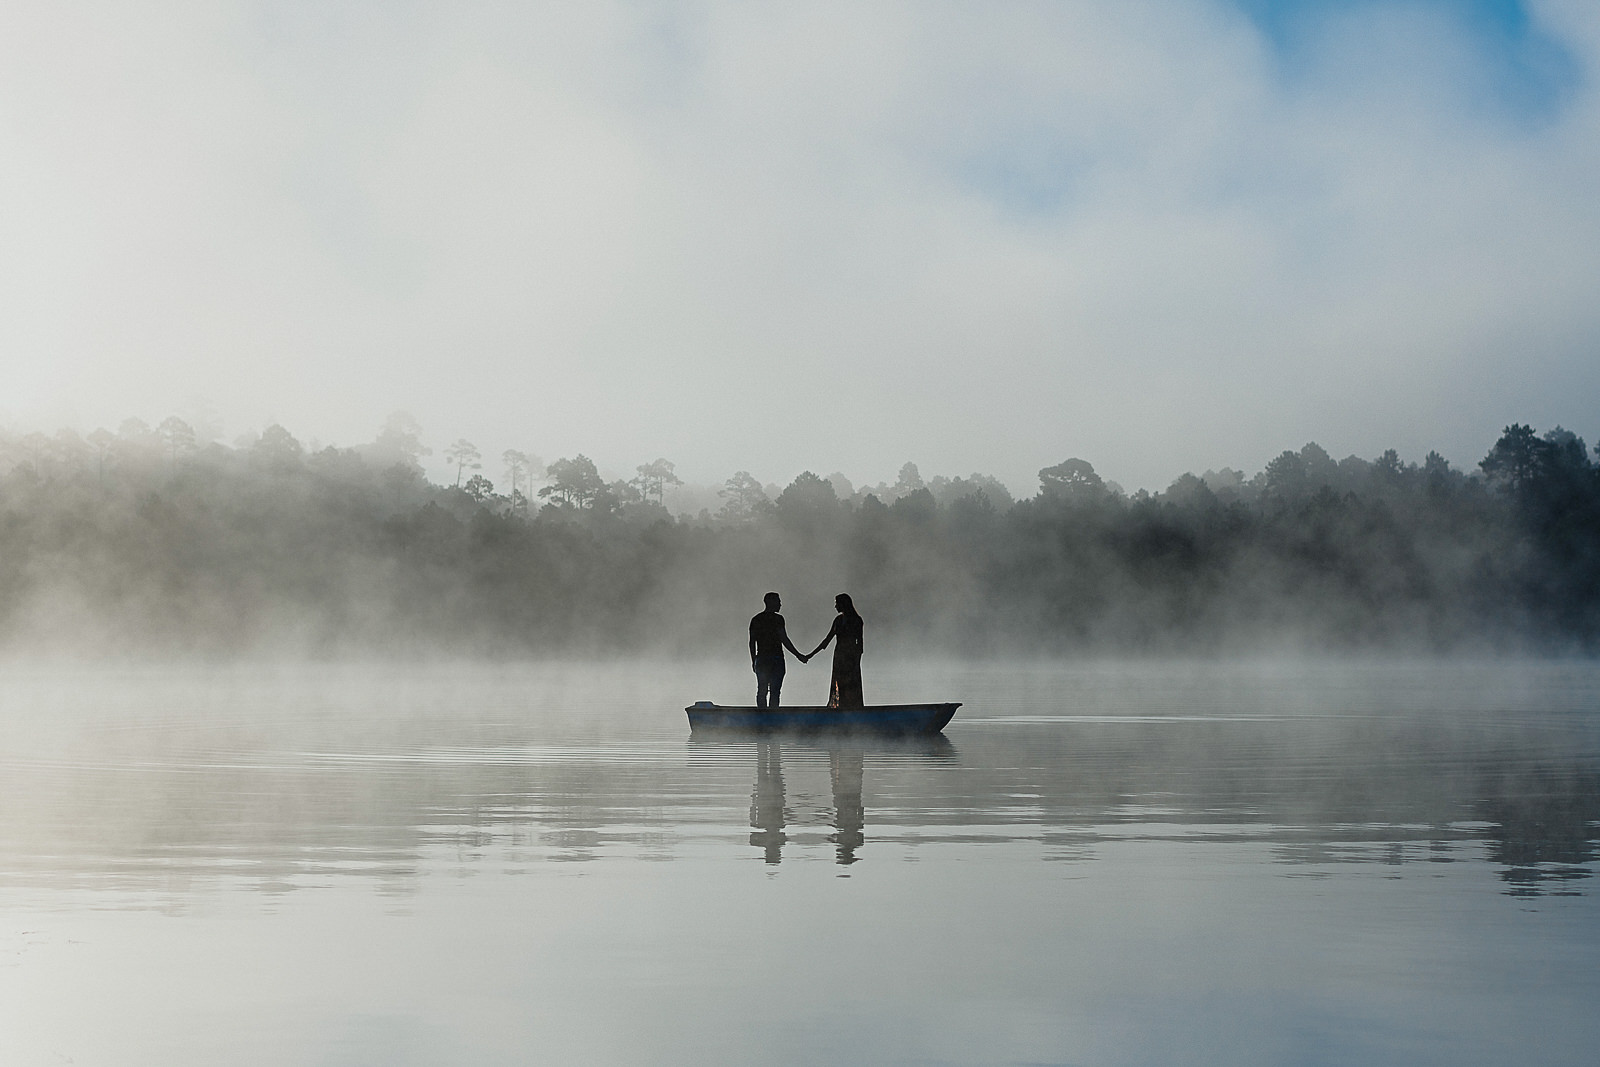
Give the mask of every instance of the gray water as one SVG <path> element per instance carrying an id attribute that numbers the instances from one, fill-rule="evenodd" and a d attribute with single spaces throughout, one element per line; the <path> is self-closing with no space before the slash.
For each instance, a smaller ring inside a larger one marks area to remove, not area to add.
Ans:
<path id="1" fill-rule="evenodd" d="M 0 1065 L 817 1064 L 1589 1064 L 1600 1041 L 1600 915 L 1593 878 L 1600 821 L 1600 666 L 1568 663 L 1094 663 L 1039 665 L 867 664 L 869 700 L 957 699 L 966 703 L 942 738 L 907 742 L 691 738 L 681 708 L 696 699 L 748 703 L 750 676 L 734 663 L 120 668 L 10 665 L 0 678 Z M 787 699 L 818 702 L 826 665 L 791 670 Z"/>

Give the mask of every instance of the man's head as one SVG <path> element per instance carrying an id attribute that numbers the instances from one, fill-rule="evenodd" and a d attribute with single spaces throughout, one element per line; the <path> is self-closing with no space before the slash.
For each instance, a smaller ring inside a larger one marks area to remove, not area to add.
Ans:
<path id="1" fill-rule="evenodd" d="M 777 612 L 781 607 L 781 598 L 777 592 L 769 592 L 764 595 L 764 600 L 767 610 Z"/>

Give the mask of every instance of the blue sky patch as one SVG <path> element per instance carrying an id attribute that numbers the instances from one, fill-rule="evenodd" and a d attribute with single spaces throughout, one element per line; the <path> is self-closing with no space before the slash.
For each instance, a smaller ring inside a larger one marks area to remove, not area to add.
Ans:
<path id="1" fill-rule="evenodd" d="M 1251 19 L 1275 49 L 1290 79 L 1316 57 L 1319 30 L 1328 19 L 1398 8 L 1433 12 L 1461 28 L 1481 59 L 1472 103 L 1494 108 L 1514 119 L 1536 123 L 1555 115 L 1577 86 L 1582 72 L 1577 57 L 1531 18 L 1526 5 L 1518 0 L 1230 0 Z"/>

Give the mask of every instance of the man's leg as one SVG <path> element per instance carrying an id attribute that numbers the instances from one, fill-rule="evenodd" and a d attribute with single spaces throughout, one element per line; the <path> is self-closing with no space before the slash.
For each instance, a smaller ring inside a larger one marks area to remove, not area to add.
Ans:
<path id="1" fill-rule="evenodd" d="M 757 663 L 758 690 L 757 695 L 757 707 L 766 708 L 770 707 L 775 708 L 779 706 L 781 687 L 785 671 L 785 667 L 782 661 L 767 661 Z"/>

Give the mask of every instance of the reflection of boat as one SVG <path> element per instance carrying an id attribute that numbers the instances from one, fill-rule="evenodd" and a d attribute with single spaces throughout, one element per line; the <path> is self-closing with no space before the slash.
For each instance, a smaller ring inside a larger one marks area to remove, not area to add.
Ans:
<path id="1" fill-rule="evenodd" d="M 768 708 L 717 705 L 707 700 L 685 708 L 692 730 L 869 732 L 920 734 L 938 733 L 951 719 L 961 703 L 882 705 L 853 709 L 811 706 Z"/>
<path id="2" fill-rule="evenodd" d="M 781 740 L 786 751 L 798 755 L 825 754 L 845 744 L 867 756 L 883 756 L 893 760 L 903 760 L 910 756 L 920 763 L 940 764 L 958 759 L 959 751 L 946 734 L 866 733 L 831 733 L 823 731 L 779 731 L 765 732 L 704 728 L 691 734 L 687 740 L 687 752 L 722 759 L 731 751 L 744 752 L 752 741 L 758 744 Z"/>

